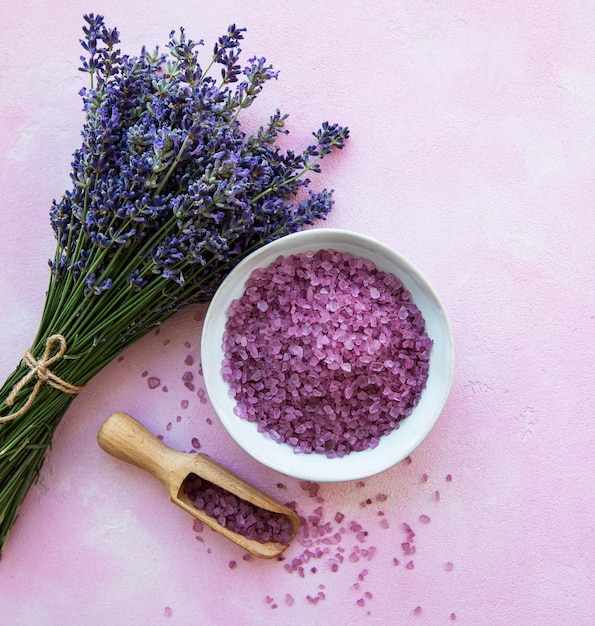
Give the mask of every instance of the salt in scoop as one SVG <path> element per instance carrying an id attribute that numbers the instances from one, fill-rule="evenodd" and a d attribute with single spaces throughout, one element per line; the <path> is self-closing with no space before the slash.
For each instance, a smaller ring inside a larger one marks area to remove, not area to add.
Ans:
<path id="1" fill-rule="evenodd" d="M 256 488 L 214 461 L 203 453 L 186 453 L 174 450 L 164 444 L 135 419 L 127 414 L 118 412 L 111 415 L 100 428 L 97 437 L 98 444 L 105 452 L 118 459 L 136 466 L 150 473 L 163 484 L 169 493 L 171 501 L 214 530 L 234 542 L 242 548 L 257 557 L 270 559 L 275 557 L 285 550 L 288 544 L 271 541 L 262 543 L 255 539 L 251 539 L 220 524 L 218 520 L 195 506 L 191 498 L 185 491 L 185 482 L 197 476 L 221 488 L 240 499 L 262 509 L 286 516 L 291 526 L 291 540 L 295 536 L 300 524 L 299 516 L 292 510 Z"/>

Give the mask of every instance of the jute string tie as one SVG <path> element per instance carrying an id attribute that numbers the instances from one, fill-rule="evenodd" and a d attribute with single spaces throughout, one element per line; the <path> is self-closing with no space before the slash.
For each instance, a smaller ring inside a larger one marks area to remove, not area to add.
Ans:
<path id="1" fill-rule="evenodd" d="M 19 382 L 15 384 L 5 402 L 8 407 L 12 407 L 19 393 L 36 376 L 37 380 L 26 402 L 19 410 L 6 416 L 0 416 L 0 423 L 8 422 L 24 414 L 29 408 L 35 399 L 43 383 L 47 383 L 54 388 L 66 394 L 75 395 L 81 392 L 84 388 L 69 383 L 61 379 L 51 371 L 50 367 L 64 356 L 67 346 L 65 338 L 61 335 L 57 334 L 51 336 L 47 339 L 44 354 L 39 360 L 35 359 L 28 349 L 23 357 L 23 362 L 29 367 L 29 371 Z"/>

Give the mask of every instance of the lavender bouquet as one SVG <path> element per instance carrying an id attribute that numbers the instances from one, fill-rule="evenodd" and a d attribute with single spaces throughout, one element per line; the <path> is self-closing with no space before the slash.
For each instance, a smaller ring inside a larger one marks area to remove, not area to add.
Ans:
<path id="1" fill-rule="evenodd" d="M 198 56 L 202 42 L 187 38 L 183 29 L 170 35 L 165 53 L 143 51 L 134 58 L 120 53 L 118 31 L 106 26 L 102 16 L 85 15 L 82 71 L 89 73 L 90 85 L 81 91 L 85 115 L 81 147 L 73 154 L 71 187 L 49 212 L 57 243 L 42 319 L 32 346 L 0 390 L 0 553 L 26 493 L 36 478 L 56 428 L 70 404 L 86 383 L 121 351 L 187 304 L 208 301 L 226 274 L 248 253 L 268 242 L 324 217 L 332 207 L 331 191 L 313 192 L 308 187 L 308 173 L 320 171 L 320 160 L 335 148 L 343 148 L 349 130 L 324 122 L 313 143 L 299 154 L 275 145 L 287 118 L 278 111 L 255 134 L 246 135 L 237 118 L 251 104 L 268 81 L 278 76 L 262 57 L 249 59 L 245 67 L 240 66 L 240 45 L 244 30 L 232 25 L 218 41 L 206 67 L 201 67 Z"/>

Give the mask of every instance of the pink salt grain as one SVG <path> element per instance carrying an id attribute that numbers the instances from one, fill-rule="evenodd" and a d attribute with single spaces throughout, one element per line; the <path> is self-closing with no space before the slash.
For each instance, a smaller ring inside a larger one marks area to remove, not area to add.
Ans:
<path id="1" fill-rule="evenodd" d="M 212 483 L 194 474 L 190 474 L 183 483 L 184 494 L 188 497 L 194 506 L 214 519 L 222 526 L 229 530 L 261 543 L 272 541 L 282 544 L 288 545 L 292 537 L 292 526 L 287 516 L 259 507 Z"/>
<path id="2" fill-rule="evenodd" d="M 296 453 L 322 454 L 332 458 L 375 447 L 381 438 L 397 428 L 400 421 L 408 416 L 416 405 L 426 384 L 432 340 L 425 333 L 423 316 L 397 278 L 378 270 L 371 262 L 332 250 L 278 257 L 269 267 L 256 270 L 246 283 L 246 291 L 230 308 L 223 342 L 224 358 L 222 374 L 237 402 L 236 412 L 242 418 L 256 423 L 257 429 L 279 443 L 288 443 Z"/>
<path id="3" fill-rule="evenodd" d="M 432 519 L 428 516 L 424 514 L 423 514 L 419 516 L 419 521 L 424 524 L 429 524 L 431 520 Z"/>
<path id="4" fill-rule="evenodd" d="M 159 378 L 155 377 L 150 377 L 148 380 L 148 385 L 150 389 L 155 389 L 160 386 L 161 382 Z"/>

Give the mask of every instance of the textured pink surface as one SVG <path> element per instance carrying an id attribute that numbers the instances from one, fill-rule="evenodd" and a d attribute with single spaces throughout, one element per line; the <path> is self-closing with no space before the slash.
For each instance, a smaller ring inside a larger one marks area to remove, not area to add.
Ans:
<path id="1" fill-rule="evenodd" d="M 187 309 L 103 371 L 78 398 L 60 426 L 38 484 L 31 490 L 0 563 L 0 625 L 49 624 L 440 624 L 498 624 L 586 624 L 594 622 L 593 378 L 595 137 L 594 5 L 587 2 L 374 2 L 238 2 L 97 2 L 90 8 L 120 27 L 127 51 L 165 43 L 169 31 L 183 24 L 190 36 L 212 42 L 232 21 L 249 29 L 245 52 L 265 55 L 282 74 L 262 95 L 250 118 L 254 123 L 278 106 L 289 114 L 293 141 L 300 145 L 324 118 L 349 125 L 353 138 L 323 177 L 336 191 L 336 207 L 328 225 L 357 230 L 387 243 L 412 260 L 434 284 L 451 316 L 457 349 L 457 370 L 451 399 L 432 434 L 407 462 L 361 484 L 324 484 L 313 498 L 299 482 L 267 470 L 245 455 L 223 431 L 204 396 L 196 366 L 194 393 L 183 385 L 188 354 L 197 362 L 203 309 Z M 59 3 L 24 1 L 15 12 L 6 2 L 0 9 L 0 176 L 1 202 L 0 277 L 2 346 L 0 376 L 8 375 L 31 341 L 42 307 L 53 240 L 47 217 L 51 199 L 61 195 L 68 183 L 70 155 L 79 142 L 81 73 L 77 72 L 81 5 L 70 0 Z M 196 532 L 188 515 L 171 505 L 158 481 L 103 454 L 94 441 L 101 422 L 116 409 L 129 412 L 177 449 L 189 450 L 196 436 L 202 450 L 274 495 L 297 502 L 301 514 L 311 517 L 320 505 L 333 533 L 342 527 L 343 564 L 336 559 L 337 547 L 306 565 L 303 577 L 284 568 L 305 551 L 302 539 L 290 547 L 285 562 L 245 561 L 237 547 L 209 531 Z M 409 524 L 416 535 L 410 542 L 402 523 Z M 148 377 L 158 377 L 161 384 L 150 390 Z"/>

